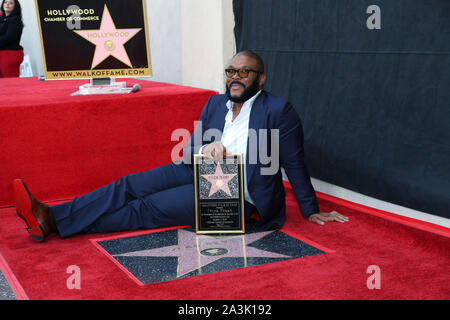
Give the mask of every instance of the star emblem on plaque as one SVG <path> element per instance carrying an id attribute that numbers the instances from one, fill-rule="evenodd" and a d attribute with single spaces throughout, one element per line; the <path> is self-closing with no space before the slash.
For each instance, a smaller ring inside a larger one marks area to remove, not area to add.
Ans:
<path id="1" fill-rule="evenodd" d="M 243 163 L 241 154 L 236 154 L 219 161 L 214 161 L 201 155 L 194 155 L 195 203 L 196 234 L 218 233 L 245 233 L 244 205 L 243 184 Z"/>

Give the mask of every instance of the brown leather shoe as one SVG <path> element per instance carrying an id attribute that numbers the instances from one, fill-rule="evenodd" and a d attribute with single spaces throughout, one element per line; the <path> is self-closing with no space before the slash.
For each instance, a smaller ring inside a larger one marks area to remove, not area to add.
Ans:
<path id="1" fill-rule="evenodd" d="M 33 239 L 39 242 L 43 242 L 45 237 L 54 232 L 56 228 L 50 207 L 36 200 L 21 179 L 15 179 L 13 183 L 15 203 L 17 215 L 23 220 L 24 220 L 27 226 L 27 230 Z"/>

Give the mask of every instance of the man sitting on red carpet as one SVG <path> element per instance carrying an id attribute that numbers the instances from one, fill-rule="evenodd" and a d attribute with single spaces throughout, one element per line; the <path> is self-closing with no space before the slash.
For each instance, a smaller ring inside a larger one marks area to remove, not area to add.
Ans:
<path id="1" fill-rule="evenodd" d="M 36 200 L 21 179 L 14 180 L 14 191 L 17 213 L 27 224 L 27 229 L 32 238 L 41 243 L 47 235 L 57 232 L 63 239 L 81 233 L 102 233 L 141 229 L 146 229 L 195 224 L 194 174 L 190 155 L 200 153 L 217 161 L 230 153 L 242 153 L 245 160 L 244 173 L 245 216 L 248 220 L 253 213 L 257 213 L 260 219 L 259 226 L 263 229 L 281 228 L 286 218 L 285 194 L 280 167 L 270 174 L 264 173 L 268 166 L 258 158 L 260 145 L 249 146 L 249 129 L 271 133 L 274 129 L 277 133 L 275 163 L 283 167 L 292 186 L 294 194 L 303 216 L 312 222 L 323 224 L 328 221 L 347 222 L 348 218 L 336 212 L 327 213 L 320 212 L 317 201 L 303 157 L 303 134 L 300 120 L 294 108 L 286 101 L 262 90 L 266 79 L 264 72 L 264 63 L 260 57 L 251 51 L 244 51 L 235 55 L 226 71 L 226 94 L 215 95 L 211 97 L 203 108 L 198 125 L 185 149 L 185 161 L 181 163 L 172 163 L 144 172 L 127 175 L 116 181 L 64 204 L 50 207 Z M 215 130 L 222 133 L 221 137 L 208 138 L 207 130 Z M 266 141 L 273 142 L 270 136 Z"/>

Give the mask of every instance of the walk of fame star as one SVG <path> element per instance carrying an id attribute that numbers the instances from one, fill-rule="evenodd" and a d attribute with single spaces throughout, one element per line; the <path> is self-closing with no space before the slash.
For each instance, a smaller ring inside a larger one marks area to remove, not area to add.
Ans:
<path id="1" fill-rule="evenodd" d="M 178 257 L 178 262 L 177 277 L 180 277 L 209 264 L 219 259 L 232 257 L 239 258 L 252 257 L 275 258 L 291 258 L 288 256 L 247 246 L 273 232 L 274 231 L 263 232 L 237 236 L 232 236 L 220 238 L 209 236 L 198 236 L 194 233 L 183 229 L 178 229 L 178 244 L 172 246 L 113 255 L 117 257 Z"/>
<path id="2" fill-rule="evenodd" d="M 210 192 L 209 193 L 209 197 L 210 197 L 220 190 L 224 191 L 227 195 L 231 197 L 231 193 L 229 189 L 228 182 L 237 175 L 235 174 L 224 174 L 220 165 L 220 163 L 218 163 L 214 174 L 204 175 L 200 175 L 204 178 L 208 180 L 211 184 Z"/>
<path id="3" fill-rule="evenodd" d="M 157 232 L 151 232 L 141 235 L 96 241 L 100 249 L 110 257 L 140 285 L 167 281 L 204 274 L 254 266 L 324 253 L 320 250 L 279 230 L 266 231 L 256 230 L 254 224 L 249 224 L 248 228 L 249 232 L 244 235 L 228 235 L 216 236 L 196 235 L 195 230 L 191 228 L 175 229 Z"/>
<path id="4" fill-rule="evenodd" d="M 104 60 L 110 56 L 112 56 L 132 68 L 132 65 L 125 49 L 124 44 L 136 35 L 143 28 L 127 29 L 117 29 L 105 3 L 100 29 L 96 30 L 75 30 L 73 31 L 95 45 L 96 47 L 91 67 L 93 69 Z"/>

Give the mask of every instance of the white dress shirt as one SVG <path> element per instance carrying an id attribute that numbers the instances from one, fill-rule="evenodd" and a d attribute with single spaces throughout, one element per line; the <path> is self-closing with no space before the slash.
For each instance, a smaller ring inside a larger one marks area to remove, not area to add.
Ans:
<path id="1" fill-rule="evenodd" d="M 233 120 L 233 109 L 234 103 L 229 99 L 226 105 L 229 110 L 225 118 L 225 123 L 222 135 L 221 141 L 225 148 L 235 154 L 242 154 L 244 163 L 244 199 L 254 205 L 254 203 L 249 194 L 248 189 L 246 175 L 246 165 L 245 167 L 247 151 L 248 133 L 250 113 L 254 102 L 261 92 L 260 91 L 244 103 L 237 117 Z"/>
<path id="2" fill-rule="evenodd" d="M 221 141 L 227 151 L 230 151 L 234 154 L 242 154 L 244 167 L 244 175 L 243 179 L 244 191 L 244 199 L 254 205 L 254 203 L 248 191 L 246 175 L 246 160 L 248 136 L 249 121 L 251 109 L 254 102 L 261 92 L 261 89 L 251 98 L 244 103 L 238 116 L 233 120 L 233 109 L 234 103 L 230 100 L 227 101 L 226 106 L 229 110 L 225 118 L 225 123 L 222 135 Z M 204 146 L 202 146 L 198 153 L 201 154 Z"/>

